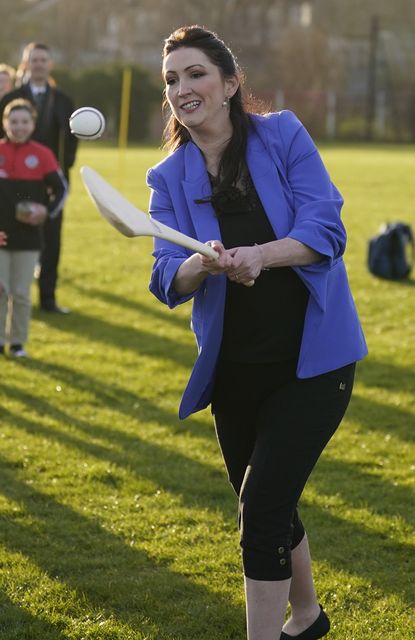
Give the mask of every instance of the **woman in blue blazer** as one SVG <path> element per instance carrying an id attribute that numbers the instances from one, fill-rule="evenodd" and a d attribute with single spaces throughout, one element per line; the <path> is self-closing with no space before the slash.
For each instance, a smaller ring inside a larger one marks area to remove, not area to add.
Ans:
<path id="1" fill-rule="evenodd" d="M 356 361 L 364 357 L 367 350 L 342 261 L 347 237 L 339 215 L 344 200 L 331 181 L 312 140 L 295 115 L 288 111 L 264 115 L 249 114 L 244 106 L 239 69 L 231 52 L 215 34 L 199 27 L 184 27 L 174 32 L 165 42 L 163 61 L 166 101 L 170 116 L 166 131 L 167 147 L 172 153 L 147 173 L 151 189 L 150 212 L 153 218 L 209 244 L 219 253 L 214 261 L 160 239 L 155 240 L 155 261 L 149 289 L 171 308 L 193 298 L 192 325 L 198 348 L 198 356 L 180 406 L 181 419 L 211 404 L 216 430 L 230 480 L 239 498 L 240 526 L 249 640 L 287 639 L 314 640 L 327 634 L 330 625 L 327 615 L 319 605 L 313 583 L 307 538 L 296 505 L 315 463 L 341 421 L 350 399 Z M 291 604 L 291 614 L 282 631 L 288 598 Z"/>

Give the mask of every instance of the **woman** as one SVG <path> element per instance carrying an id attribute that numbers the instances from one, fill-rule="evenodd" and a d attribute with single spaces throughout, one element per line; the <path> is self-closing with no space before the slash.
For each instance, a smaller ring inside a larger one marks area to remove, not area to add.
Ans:
<path id="1" fill-rule="evenodd" d="M 173 153 L 148 172 L 148 183 L 152 190 L 149 212 L 155 219 L 212 245 L 219 256 L 214 261 L 160 240 L 155 241 L 155 262 L 149 290 L 171 308 L 193 298 L 192 324 L 200 351 L 182 400 L 179 415 L 183 418 L 211 403 L 217 434 L 232 485 L 239 497 L 241 539 L 249 640 L 274 640 L 279 637 L 312 640 L 325 636 L 330 624 L 315 595 L 307 537 L 295 507 L 317 459 L 341 421 L 351 396 L 355 362 L 366 355 L 366 346 L 349 288 L 342 258 L 346 237 L 340 217 L 342 198 L 330 181 L 314 144 L 297 118 L 289 111 L 263 116 L 247 113 L 243 104 L 240 73 L 232 53 L 216 35 L 199 27 L 184 27 L 174 32 L 165 42 L 163 62 L 166 102 L 171 114 L 166 130 L 167 148 Z M 291 605 L 291 616 L 283 627 L 288 598 Z"/>

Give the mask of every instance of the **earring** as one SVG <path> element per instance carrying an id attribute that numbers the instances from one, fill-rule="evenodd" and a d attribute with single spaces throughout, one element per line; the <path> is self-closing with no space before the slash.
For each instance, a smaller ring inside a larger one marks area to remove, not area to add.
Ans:
<path id="1" fill-rule="evenodd" d="M 229 105 L 229 99 L 227 96 L 222 103 L 222 107 L 228 107 Z"/>

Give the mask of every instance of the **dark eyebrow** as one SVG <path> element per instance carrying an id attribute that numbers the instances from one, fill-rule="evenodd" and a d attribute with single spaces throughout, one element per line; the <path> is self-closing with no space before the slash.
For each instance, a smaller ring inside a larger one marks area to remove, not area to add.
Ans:
<path id="1" fill-rule="evenodd" d="M 194 67 L 200 67 L 205 68 L 205 66 L 204 65 L 200 63 L 195 63 L 197 64 L 190 65 L 183 70 L 188 71 Z M 166 70 L 165 73 L 166 77 L 169 73 L 177 73 L 173 70 Z"/>
<path id="2" fill-rule="evenodd" d="M 191 65 L 185 68 L 186 71 L 192 68 L 193 67 L 201 67 L 205 68 L 203 64 L 201 63 L 198 63 Z"/>

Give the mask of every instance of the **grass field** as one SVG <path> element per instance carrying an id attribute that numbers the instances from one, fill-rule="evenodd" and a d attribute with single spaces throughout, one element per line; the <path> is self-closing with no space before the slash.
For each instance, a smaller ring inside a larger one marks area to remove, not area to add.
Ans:
<path id="1" fill-rule="evenodd" d="M 0 639 L 10 640 L 244 640 L 244 614 L 235 499 L 227 483 L 208 410 L 180 423 L 177 417 L 178 403 L 195 355 L 187 304 L 171 313 L 153 298 L 147 290 L 151 263 L 151 240 L 126 240 L 104 223 L 89 201 L 74 170 L 72 192 L 66 212 L 59 301 L 74 311 L 67 317 L 46 317 L 35 309 L 28 348 L 32 357 L 26 361 L 0 360 Z M 415 458 L 415 281 L 393 284 L 370 277 L 365 265 L 367 242 L 383 221 L 403 219 L 415 225 L 415 147 L 326 146 L 321 150 L 328 168 L 345 197 L 344 219 L 349 233 L 347 268 L 370 348 L 370 356 L 360 366 L 351 408 L 312 476 L 302 500 L 302 515 L 309 530 L 319 596 L 333 621 L 332 640 L 412 640 L 415 636 L 415 519 L 414 496 Z M 145 169 L 162 157 L 155 149 L 127 150 L 122 156 L 115 150 L 84 143 L 77 164 L 91 164 L 141 207 L 146 207 Z"/>

